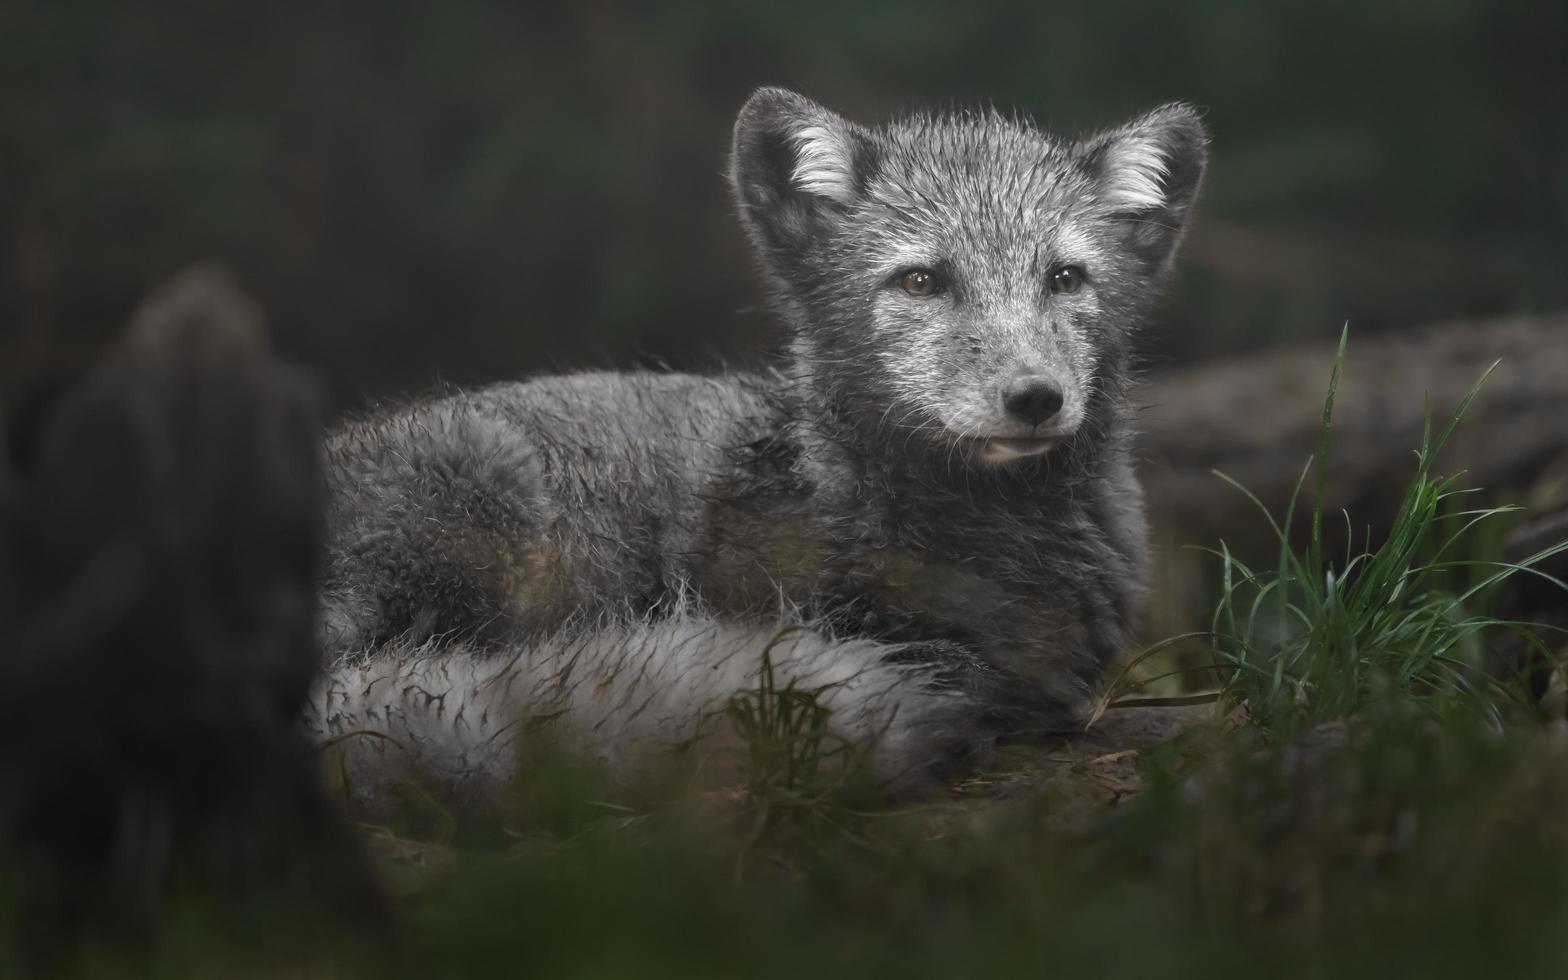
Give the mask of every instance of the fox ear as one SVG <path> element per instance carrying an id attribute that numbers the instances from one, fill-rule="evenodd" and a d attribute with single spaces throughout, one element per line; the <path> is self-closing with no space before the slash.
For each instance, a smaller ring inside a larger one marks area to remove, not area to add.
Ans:
<path id="1" fill-rule="evenodd" d="M 799 247 L 818 235 L 825 223 L 857 199 L 874 164 L 875 145 L 863 129 L 801 95 L 779 88 L 759 88 L 741 109 L 735 126 L 730 178 L 740 208 L 754 231 L 769 247 Z"/>
<path id="2" fill-rule="evenodd" d="M 1199 188 L 1207 159 L 1207 135 L 1196 108 L 1183 104 L 1171 104 L 1149 111 L 1120 127 L 1084 142 L 1081 157 L 1095 180 L 1097 204 L 1110 218 L 1126 220 L 1129 244 L 1159 263 L 1171 258 Z"/>

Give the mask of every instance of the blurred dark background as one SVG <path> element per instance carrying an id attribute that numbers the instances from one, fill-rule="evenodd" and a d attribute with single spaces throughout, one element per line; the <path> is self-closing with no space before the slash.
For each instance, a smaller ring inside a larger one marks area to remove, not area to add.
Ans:
<path id="1" fill-rule="evenodd" d="M 943 4 L 928 2 L 718 4 L 407 2 L 340 4 L 0 0 L 0 387 L 8 395 L 79 372 L 151 286 L 195 259 L 226 260 L 269 310 L 283 351 L 320 369 L 337 408 L 446 381 L 473 382 L 550 368 L 657 361 L 698 368 L 765 348 L 773 335 L 722 178 L 731 117 L 755 85 L 788 84 L 864 120 L 920 104 L 983 101 L 1028 112 L 1053 129 L 1085 131 L 1165 100 L 1203 105 L 1214 136 L 1212 177 L 1175 287 L 1150 347 L 1172 363 L 1335 334 L 1347 318 L 1362 335 L 1440 319 L 1568 308 L 1568 3 L 1483 0 L 1261 4 L 1253 1 Z"/>

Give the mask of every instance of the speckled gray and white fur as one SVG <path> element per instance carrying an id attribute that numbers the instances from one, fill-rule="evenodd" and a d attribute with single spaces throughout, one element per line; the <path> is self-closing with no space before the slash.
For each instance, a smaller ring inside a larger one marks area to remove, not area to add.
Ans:
<path id="1" fill-rule="evenodd" d="M 1108 662 L 1128 645 L 1143 601 L 1146 530 L 1129 452 L 1129 347 L 1168 269 L 1204 167 L 1205 134 L 1192 108 L 1169 105 L 1087 140 L 1066 140 L 993 112 L 911 116 L 874 129 L 852 123 L 792 92 L 763 88 L 743 107 L 736 126 L 731 178 L 741 214 L 793 341 L 780 370 L 755 374 L 587 373 L 504 384 L 386 411 L 341 427 L 327 446 L 331 500 L 325 627 L 332 662 L 308 720 L 322 737 L 372 729 L 390 737 L 349 740 L 352 783 L 370 800 L 389 776 L 416 769 L 455 795 L 483 797 L 510 773 L 519 740 L 545 717 L 604 758 L 631 760 L 649 747 L 722 736 L 726 700 L 755 684 L 764 646 L 797 623 L 772 649 L 778 679 L 820 688 L 841 734 L 875 745 L 874 768 L 893 791 L 917 791 L 984 761 L 997 739 L 1025 739 L 1076 725 Z M 1055 415 L 1033 424 L 1004 409 L 1004 394 L 1019 377 L 1045 378 L 1061 395 Z M 907 289 L 917 269 L 934 288 Z"/>

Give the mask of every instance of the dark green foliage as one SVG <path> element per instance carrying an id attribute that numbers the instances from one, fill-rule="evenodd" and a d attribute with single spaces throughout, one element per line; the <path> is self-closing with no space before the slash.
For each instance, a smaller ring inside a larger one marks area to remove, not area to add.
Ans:
<path id="1" fill-rule="evenodd" d="M 147 285 L 198 257 L 228 258 L 276 316 L 284 352 L 322 365 L 345 401 L 445 380 L 485 380 L 539 368 L 662 355 L 687 364 L 756 346 L 770 328 L 754 310 L 757 293 L 721 174 L 733 113 L 757 84 L 789 84 L 850 114 L 871 117 L 916 104 L 990 100 L 1076 132 L 1175 98 L 1205 106 L 1214 141 L 1210 178 L 1156 349 L 1190 357 L 1309 335 L 1348 316 L 1368 329 L 1464 314 L 1554 308 L 1568 303 L 1568 184 L 1567 78 L 1559 55 L 1568 9 L 1553 1 L 1287 5 L 1228 0 L 1173 6 L 1128 0 L 1091 4 L 991 3 L 531 4 L 465 0 L 436 6 L 59 2 L 12 0 L 0 13 L 0 388 L 82 365 Z"/>
<path id="2" fill-rule="evenodd" d="M 457 851 L 405 840 L 395 861 L 408 863 L 400 925 L 373 949 L 334 932 L 330 921 L 261 904 L 246 918 L 231 919 L 200 908 L 198 892 L 166 923 L 149 954 L 88 950 L 79 976 L 314 975 L 385 977 L 585 976 L 993 976 L 1043 972 L 1100 975 L 1240 977 L 1554 975 L 1568 965 L 1555 931 L 1568 911 L 1568 758 L 1560 741 L 1536 731 L 1488 739 L 1412 723 L 1377 725 L 1314 754 L 1271 749 L 1245 732 L 1200 732 L 1145 760 L 1146 792 L 1087 828 L 1060 828 L 1049 794 L 972 808 L 946 804 L 874 817 L 832 846 L 798 839 L 787 863 L 737 863 L 752 843 L 720 801 L 667 800 L 633 821 L 609 813 L 563 837 L 529 839 L 502 851 Z"/>

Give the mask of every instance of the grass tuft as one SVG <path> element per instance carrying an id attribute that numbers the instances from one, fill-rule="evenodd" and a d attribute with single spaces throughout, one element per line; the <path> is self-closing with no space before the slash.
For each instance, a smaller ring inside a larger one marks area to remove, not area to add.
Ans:
<path id="1" fill-rule="evenodd" d="M 1315 476 L 1307 547 L 1301 552 L 1292 546 L 1292 527 L 1306 469 L 1280 522 L 1246 488 L 1223 473 L 1217 474 L 1249 497 L 1263 513 L 1279 543 L 1279 559 L 1274 569 L 1253 569 L 1220 544 L 1222 587 L 1212 620 L 1211 643 L 1228 673 L 1223 693 L 1265 731 L 1287 735 L 1324 722 L 1393 703 L 1444 718 L 1462 714 L 1499 728 L 1509 708 L 1535 709 L 1522 684 L 1487 673 L 1485 637 L 1497 629 L 1515 631 L 1543 656 L 1552 656 L 1530 625 L 1486 616 L 1484 599 L 1513 574 L 1543 574 L 1534 566 L 1568 547 L 1563 541 L 1516 564 L 1495 559 L 1496 524 L 1518 509 L 1510 506 L 1473 507 L 1466 502 L 1475 491 L 1460 487 L 1461 475 L 1436 476 L 1433 465 L 1496 364 L 1481 376 L 1434 439 L 1429 403 L 1415 470 L 1386 538 L 1374 547 L 1366 537 L 1358 545 L 1349 514 L 1345 515 L 1344 558 L 1336 564 L 1326 548 L 1323 503 L 1326 490 L 1334 404 L 1349 330 L 1342 333 L 1326 397 L 1318 447 L 1309 466 Z"/>
<path id="2" fill-rule="evenodd" d="M 747 753 L 745 796 L 752 819 L 750 836 L 753 843 L 787 828 L 812 834 L 842 826 L 849 811 L 845 805 L 869 777 L 867 762 L 873 746 L 857 745 L 830 728 L 831 709 L 822 703 L 823 689 L 803 689 L 792 679 L 781 686 L 774 670 L 773 652 L 777 645 L 794 630 L 782 630 L 763 650 L 756 688 L 729 699 L 727 714 Z"/>

